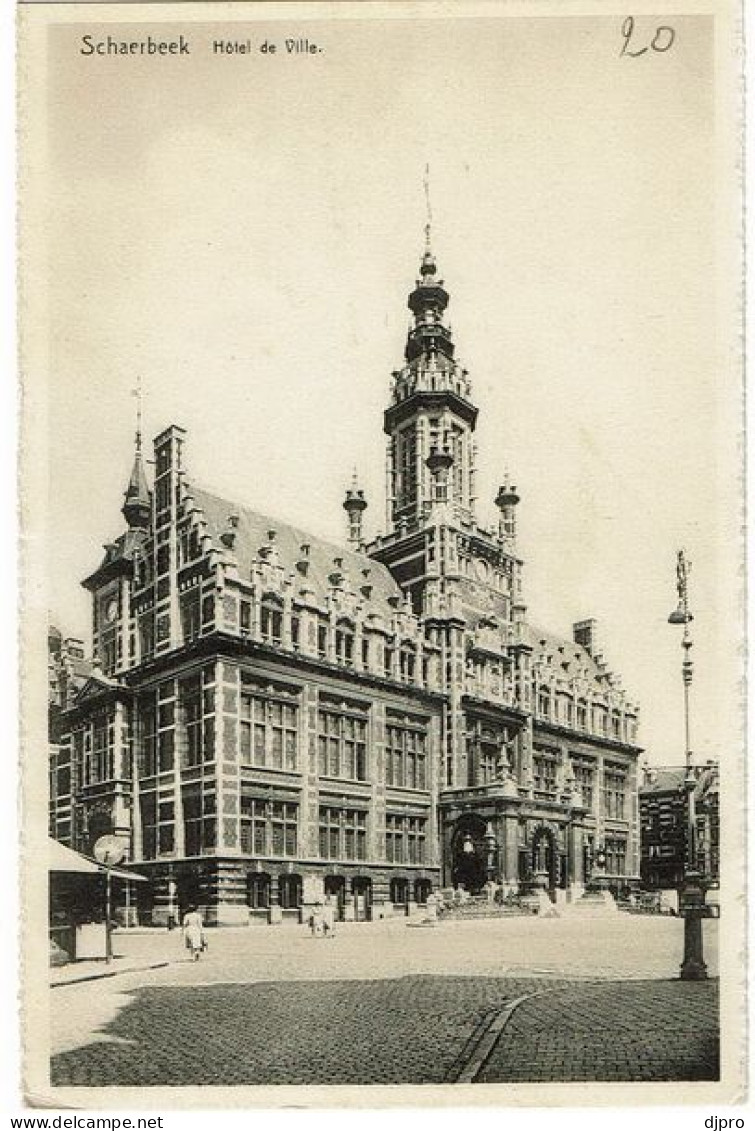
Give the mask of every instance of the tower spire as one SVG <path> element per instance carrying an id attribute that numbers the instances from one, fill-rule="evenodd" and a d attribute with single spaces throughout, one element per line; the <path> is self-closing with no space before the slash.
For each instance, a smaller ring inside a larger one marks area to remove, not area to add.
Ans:
<path id="1" fill-rule="evenodd" d="M 122 512 L 130 528 L 144 528 L 148 526 L 151 512 L 151 498 L 142 457 L 142 378 L 138 375 L 136 387 L 132 392 L 137 401 L 136 411 L 135 454 L 133 467 L 126 491 Z"/>
<path id="2" fill-rule="evenodd" d="M 435 275 L 437 268 L 432 249 L 431 237 L 432 233 L 432 209 L 430 191 L 430 165 L 426 163 L 423 181 L 426 209 L 425 236 L 425 248 L 420 267 L 420 275 L 424 278 Z"/>

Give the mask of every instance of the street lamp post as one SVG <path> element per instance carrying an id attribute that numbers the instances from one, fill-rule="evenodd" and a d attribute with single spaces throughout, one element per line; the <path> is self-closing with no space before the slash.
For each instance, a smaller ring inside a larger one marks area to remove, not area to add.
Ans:
<path id="1" fill-rule="evenodd" d="M 693 618 L 688 605 L 688 580 L 690 564 L 683 550 L 677 553 L 677 583 L 678 605 L 668 618 L 670 624 L 683 626 L 682 645 L 683 654 L 682 675 L 684 694 L 685 757 L 686 829 L 686 843 L 684 877 L 681 891 L 680 911 L 684 918 L 684 955 L 680 973 L 681 980 L 703 980 L 707 978 L 707 969 L 703 956 L 702 920 L 705 916 L 705 890 L 702 876 L 699 872 L 696 847 L 696 826 L 695 793 L 697 781 L 692 762 L 690 727 L 689 691 L 692 680 L 693 665 L 690 655 L 692 644 L 689 626 Z"/>

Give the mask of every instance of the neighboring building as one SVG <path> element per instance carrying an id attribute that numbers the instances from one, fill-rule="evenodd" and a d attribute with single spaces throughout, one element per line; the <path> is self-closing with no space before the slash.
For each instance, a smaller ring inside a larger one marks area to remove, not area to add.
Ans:
<path id="1" fill-rule="evenodd" d="M 65 716 L 72 775 L 72 844 L 85 851 L 106 827 L 130 839 L 130 858 L 153 880 L 142 901 L 141 916 L 164 923 L 174 900 L 201 904 L 211 922 L 240 923 L 266 908 L 273 919 L 330 894 L 346 914 L 365 917 L 424 902 L 431 889 L 454 884 L 477 892 L 492 877 L 510 892 L 534 884 L 557 893 L 578 893 L 599 859 L 615 885 L 639 881 L 637 710 L 605 663 L 591 619 L 576 624 L 571 641 L 533 627 L 527 619 L 516 539 L 517 490 L 506 481 L 495 499 L 501 521 L 491 530 L 475 520 L 475 429 L 478 411 L 443 316 L 449 298 L 428 247 L 408 303 L 414 318 L 383 425 L 388 438 L 388 533 L 366 545 L 361 527 L 366 500 L 356 484 L 346 493 L 347 549 L 201 489 L 183 473 L 184 430 L 172 425 L 154 440 L 154 486 L 146 481 L 140 435 L 123 511 L 127 526 L 84 585 L 92 594 L 94 651 L 99 664 Z"/>
<path id="2" fill-rule="evenodd" d="M 70 707 L 91 673 L 92 665 L 85 657 L 83 641 L 75 638 L 65 638 L 50 618 L 48 633 L 48 723 L 50 795 L 49 824 L 50 835 L 65 844 L 71 844 L 71 820 L 72 808 L 70 750 L 68 742 L 61 744 L 63 730 L 62 713 Z"/>
<path id="3" fill-rule="evenodd" d="M 639 791 L 641 826 L 641 875 L 643 887 L 652 890 L 668 890 L 681 888 L 684 877 L 688 820 L 688 797 L 685 785 L 686 769 L 682 767 L 652 767 L 645 770 L 645 779 Z M 696 777 L 695 796 L 697 868 L 711 885 L 717 885 L 719 878 L 719 773 L 717 763 L 710 761 L 703 765 L 694 767 Z"/>

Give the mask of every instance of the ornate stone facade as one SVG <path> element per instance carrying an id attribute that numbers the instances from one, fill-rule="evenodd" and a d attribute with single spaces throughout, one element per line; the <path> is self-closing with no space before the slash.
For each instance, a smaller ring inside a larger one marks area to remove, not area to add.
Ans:
<path id="1" fill-rule="evenodd" d="M 347 493 L 348 545 L 342 548 L 202 490 L 183 472 L 184 431 L 172 425 L 154 443 L 154 484 L 147 485 L 140 440 L 123 510 L 126 528 L 85 583 L 92 596 L 95 671 L 65 716 L 64 754 L 70 766 L 71 844 L 86 851 L 105 826 L 129 839 L 130 857 L 154 882 L 142 894 L 141 916 L 159 922 L 190 901 L 202 905 L 210 921 L 242 923 L 258 918 L 298 917 L 307 906 L 331 894 L 346 918 L 403 912 L 441 885 L 478 891 L 490 880 L 507 892 L 540 886 L 557 899 L 576 894 L 597 867 L 620 885 L 638 876 L 637 711 L 604 661 L 593 621 L 580 622 L 569 641 L 532 627 L 527 615 L 516 538 L 517 489 L 506 480 L 495 499 L 501 521 L 491 530 L 475 521 L 476 405 L 444 318 L 448 296 L 428 246 L 409 304 L 414 320 L 383 423 L 388 439 L 388 524 L 386 534 L 366 544 L 361 526 L 367 501 L 355 482 Z"/>

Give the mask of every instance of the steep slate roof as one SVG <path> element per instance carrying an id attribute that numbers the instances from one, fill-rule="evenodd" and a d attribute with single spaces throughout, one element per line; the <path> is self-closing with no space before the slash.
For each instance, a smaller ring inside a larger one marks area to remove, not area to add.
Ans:
<path id="1" fill-rule="evenodd" d="M 221 535 L 229 529 L 228 516 L 238 516 L 233 553 L 238 562 L 240 576 L 248 580 L 252 564 L 260 559 L 259 549 L 269 544 L 269 532 L 274 530 L 279 563 L 286 570 L 295 573 L 300 580 L 299 588 L 305 587 L 313 592 L 316 600 L 324 605 L 326 596 L 334 591 L 329 576 L 339 571 L 334 559 L 340 559 L 347 586 L 359 593 L 361 586 L 371 586 L 370 597 L 360 594 L 360 599 L 374 611 L 389 620 L 396 608 L 404 605 L 404 595 L 386 567 L 363 554 L 333 543 L 293 526 L 222 498 L 192 484 L 186 484 L 186 493 L 203 513 L 213 545 L 219 552 L 228 553 L 221 540 Z M 296 563 L 303 559 L 302 544 L 309 544 L 309 565 L 306 576 L 296 571 Z"/>
<path id="2" fill-rule="evenodd" d="M 145 531 L 138 530 L 128 530 L 117 538 L 114 542 L 105 545 L 105 554 L 96 570 L 80 583 L 86 588 L 93 588 L 101 572 L 106 569 L 125 565 L 132 566 L 134 552 L 142 546 L 145 538 Z"/>
<path id="3" fill-rule="evenodd" d="M 604 692 L 611 686 L 607 678 L 609 671 L 607 665 L 601 668 L 591 654 L 581 645 L 527 622 L 524 626 L 525 639 L 533 648 L 533 660 L 535 663 L 540 653 L 551 658 L 552 667 L 566 682 L 579 673 L 591 682 L 597 690 Z"/>
<path id="4" fill-rule="evenodd" d="M 674 767 L 649 767 L 654 776 L 654 780 L 640 786 L 640 793 L 644 796 L 677 790 L 683 793 L 687 770 L 683 765 Z M 696 798 L 700 799 L 719 792 L 719 775 L 718 766 L 714 761 L 702 765 L 694 763 L 693 768 L 696 772 L 697 783 L 695 789 Z"/>
<path id="5" fill-rule="evenodd" d="M 683 789 L 686 772 L 685 767 L 680 767 L 651 767 L 651 771 L 654 775 L 653 780 L 641 785 L 639 792 L 645 795 L 669 792 Z"/>

